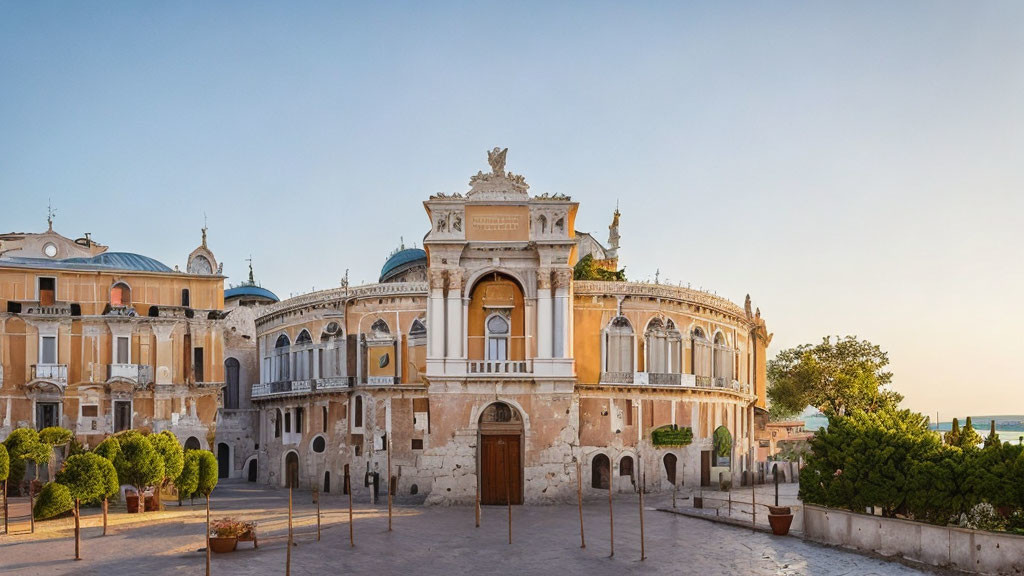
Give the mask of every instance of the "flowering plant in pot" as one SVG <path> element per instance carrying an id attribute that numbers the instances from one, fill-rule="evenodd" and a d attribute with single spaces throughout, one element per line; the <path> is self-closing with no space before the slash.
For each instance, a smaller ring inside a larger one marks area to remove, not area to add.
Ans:
<path id="1" fill-rule="evenodd" d="M 230 518 L 223 518 L 212 522 L 210 528 L 210 547 L 213 552 L 223 553 L 235 550 L 239 536 L 245 535 L 250 533 L 256 528 L 254 523 L 241 521 Z"/>

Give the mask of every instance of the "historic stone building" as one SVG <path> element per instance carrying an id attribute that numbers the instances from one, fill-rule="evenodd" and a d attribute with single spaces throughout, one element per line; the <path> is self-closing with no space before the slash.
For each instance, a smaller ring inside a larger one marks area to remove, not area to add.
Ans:
<path id="1" fill-rule="evenodd" d="M 574 228 L 578 204 L 562 194 L 530 196 L 525 178 L 505 171 L 505 150 L 489 152 L 490 171 L 472 176 L 468 193 L 438 194 L 424 202 L 430 225 L 421 250 L 401 248 L 386 261 L 377 284 L 313 292 L 259 308 L 254 331 L 259 378 L 250 391 L 256 432 L 254 457 L 241 460 L 234 445 L 231 475 L 245 475 L 264 483 L 341 491 L 341 471 L 348 464 L 356 477 L 352 489 L 365 493 L 375 472 L 385 479 L 388 452 L 401 496 L 417 495 L 439 503 L 472 503 L 478 489 L 483 503 L 556 501 L 575 498 L 576 460 L 581 461 L 586 492 L 631 491 L 642 481 L 649 490 L 745 481 L 756 457 L 753 416 L 765 403 L 765 352 L 770 339 L 760 313 L 705 292 L 661 284 L 573 279 L 574 265 L 587 254 L 606 271 L 618 268 L 618 210 L 610 227 L 608 246 Z"/>
<path id="2" fill-rule="evenodd" d="M 0 439 L 16 427 L 68 427 L 85 446 L 94 446 L 109 434 L 126 429 L 173 430 L 189 447 L 210 447 L 219 403 L 219 393 L 224 382 L 223 277 L 203 234 L 202 243 L 188 256 L 186 273 L 139 254 L 109 251 L 88 236 L 73 241 L 53 231 L 51 218 L 49 229 L 42 233 L 0 235 Z"/>

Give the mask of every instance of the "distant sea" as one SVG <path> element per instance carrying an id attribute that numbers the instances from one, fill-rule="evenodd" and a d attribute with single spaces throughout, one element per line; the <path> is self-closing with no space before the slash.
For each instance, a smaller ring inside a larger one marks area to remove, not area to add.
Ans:
<path id="1" fill-rule="evenodd" d="M 984 415 L 976 416 L 971 414 L 972 424 L 977 432 L 983 437 L 988 435 L 990 427 L 990 421 L 996 420 L 996 431 L 1001 441 L 1006 442 L 1018 443 L 1024 434 L 1024 415 Z M 820 428 L 827 428 L 828 422 L 827 418 L 820 413 L 812 412 L 800 416 L 806 423 L 805 429 L 809 431 L 816 431 Z M 939 432 L 951 430 L 952 421 L 939 422 L 938 428 Z M 959 418 L 959 426 L 963 427 L 966 417 Z M 934 421 L 931 425 L 931 429 L 936 430 Z"/>

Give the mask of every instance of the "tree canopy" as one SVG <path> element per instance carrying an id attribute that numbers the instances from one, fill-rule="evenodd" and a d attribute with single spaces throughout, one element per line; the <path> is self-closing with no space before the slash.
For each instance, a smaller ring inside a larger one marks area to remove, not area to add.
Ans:
<path id="1" fill-rule="evenodd" d="M 0 483 L 8 479 L 10 470 L 10 465 L 9 456 L 6 447 L 2 444 L 0 444 Z"/>
<path id="2" fill-rule="evenodd" d="M 573 274 L 574 280 L 624 281 L 626 281 L 625 268 L 617 270 L 608 270 L 597 265 L 590 253 L 580 258 L 574 267 Z"/>
<path id="3" fill-rule="evenodd" d="M 52 447 L 66 444 L 70 442 L 74 436 L 71 430 L 55 426 L 42 429 L 39 433 L 39 437 L 40 441 Z"/>
<path id="4" fill-rule="evenodd" d="M 140 495 L 146 487 L 156 485 L 164 479 L 164 463 L 159 453 L 153 446 L 148 437 L 141 434 L 123 435 L 119 440 L 121 450 L 114 463 L 120 481 L 138 488 Z"/>
<path id="5" fill-rule="evenodd" d="M 174 480 L 174 484 L 178 492 L 179 501 L 189 497 L 196 493 L 198 487 L 199 475 L 199 451 L 195 450 L 190 450 L 184 453 L 182 470 Z"/>
<path id="6" fill-rule="evenodd" d="M 207 450 L 194 451 L 198 453 L 199 474 L 198 472 L 198 484 L 196 493 L 208 496 L 212 493 L 218 482 L 218 463 L 216 458 L 213 453 Z"/>
<path id="7" fill-rule="evenodd" d="M 96 454 L 104 458 L 113 463 L 121 453 L 120 443 L 116 437 L 111 436 L 103 440 L 93 451 Z"/>
<path id="8" fill-rule="evenodd" d="M 83 502 L 92 502 L 103 498 L 107 488 L 101 462 L 110 463 L 105 459 L 93 453 L 70 456 L 64 463 L 62 470 L 56 475 L 56 482 L 67 486 L 72 499 L 77 499 Z"/>
<path id="9" fill-rule="evenodd" d="M 4 442 L 9 457 L 10 463 L 9 479 L 16 485 L 20 484 L 24 478 L 27 466 L 25 456 L 30 453 L 39 442 L 39 438 L 38 434 L 34 429 L 28 428 L 17 428 L 8 435 Z"/>
<path id="10" fill-rule="evenodd" d="M 889 362 L 887 354 L 878 346 L 852 336 L 833 339 L 827 336 L 817 345 L 807 344 L 780 351 L 767 365 L 768 385 L 767 393 L 773 418 L 786 418 L 797 414 L 812 405 L 827 416 L 848 414 L 859 410 L 870 412 L 896 408 L 903 398 L 900 394 L 888 388 L 893 375 L 885 369 Z"/>
<path id="11" fill-rule="evenodd" d="M 160 455 L 164 463 L 164 480 L 173 479 L 177 477 L 181 472 L 183 464 L 183 450 L 182 446 L 173 432 L 168 430 L 157 434 L 150 435 L 149 438 L 154 447 Z"/>

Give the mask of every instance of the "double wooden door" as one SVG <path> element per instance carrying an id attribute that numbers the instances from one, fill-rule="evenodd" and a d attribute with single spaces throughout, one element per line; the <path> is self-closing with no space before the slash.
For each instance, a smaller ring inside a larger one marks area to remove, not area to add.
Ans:
<path id="1" fill-rule="evenodd" d="M 512 504 L 522 504 L 523 500 L 522 488 L 521 437 L 517 435 L 482 435 L 480 453 L 481 493 L 481 503 L 487 505 L 507 505 L 510 498 Z"/>

